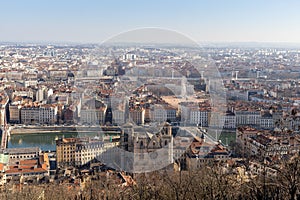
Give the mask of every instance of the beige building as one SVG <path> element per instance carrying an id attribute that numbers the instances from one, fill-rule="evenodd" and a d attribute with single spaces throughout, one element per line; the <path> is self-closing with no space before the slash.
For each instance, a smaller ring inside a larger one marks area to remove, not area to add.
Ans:
<path id="1" fill-rule="evenodd" d="M 20 107 L 22 106 L 16 105 L 9 105 L 9 122 L 12 123 L 20 123 Z"/>
<path id="2" fill-rule="evenodd" d="M 0 125 L 2 125 L 3 126 L 6 122 L 6 117 L 8 105 L 9 97 L 3 94 L 2 96 L 0 92 L 0 94 Z"/>
<path id="3" fill-rule="evenodd" d="M 25 107 L 21 108 L 20 112 L 21 118 L 21 123 L 24 124 L 37 124 L 35 123 L 42 124 L 54 124 L 57 120 L 57 106 L 48 106 L 46 107 Z"/>
<path id="4" fill-rule="evenodd" d="M 75 166 L 75 155 L 76 143 L 81 141 L 80 140 L 79 138 L 62 138 L 57 140 L 56 141 L 56 157 L 57 167 L 64 166 Z"/>
<path id="5" fill-rule="evenodd" d="M 83 124 L 98 124 L 103 125 L 105 122 L 106 113 L 107 109 L 107 105 L 100 101 L 95 99 L 90 99 L 82 105 L 80 112 L 80 122 Z"/>
<path id="6" fill-rule="evenodd" d="M 113 110 L 112 113 L 113 119 L 113 123 L 119 125 L 121 125 L 125 123 L 125 110 Z"/>
<path id="7" fill-rule="evenodd" d="M 56 149 L 57 163 L 57 167 L 65 167 L 69 166 L 80 167 L 84 165 L 88 164 L 92 162 L 100 162 L 104 163 L 110 159 L 114 159 L 118 151 L 110 151 L 113 149 L 118 147 L 119 143 L 119 138 L 111 138 L 107 141 L 103 141 L 89 138 L 61 138 L 56 141 Z"/>
<path id="8" fill-rule="evenodd" d="M 215 161 L 219 161 L 229 159 L 229 155 L 230 155 L 229 151 L 221 144 L 208 139 L 203 134 L 201 138 L 195 137 L 193 142 L 190 145 L 188 151 L 187 149 L 186 165 L 188 170 L 198 170 L 202 168 L 204 164 L 210 163 Z"/>
<path id="9" fill-rule="evenodd" d="M 235 111 L 236 121 L 236 126 L 245 125 L 260 125 L 261 116 L 261 112 L 258 110 L 237 110 L 239 111 Z"/>
<path id="10" fill-rule="evenodd" d="M 93 124 L 99 124 L 103 125 L 105 122 L 105 117 L 107 108 L 106 106 L 98 109 L 94 109 L 86 108 L 81 109 L 80 122 L 84 124 L 84 123 Z"/>
<path id="11" fill-rule="evenodd" d="M 38 148 L 10 148 L 0 152 L 0 169 L 2 173 L 0 177 L 0 184 L 4 184 L 8 182 L 12 183 L 14 181 L 18 182 L 23 183 L 27 180 L 38 180 L 46 176 L 49 176 L 49 172 L 50 166 L 48 155 L 47 153 L 41 153 L 41 150 Z"/>
<path id="12" fill-rule="evenodd" d="M 234 113 L 230 111 L 226 111 L 225 113 L 221 112 L 212 112 L 210 116 L 211 116 L 209 126 L 212 127 L 217 128 L 232 129 L 236 128 L 236 118 Z"/>
<path id="13" fill-rule="evenodd" d="M 242 153 L 245 155 L 259 155 L 273 157 L 279 157 L 295 152 L 299 152 L 300 142 L 300 138 L 297 132 L 287 131 L 282 133 L 281 130 L 276 130 L 272 131 L 268 130 L 258 130 L 253 128 L 247 127 L 239 127 L 237 130 L 237 136 L 236 141 L 241 145 L 242 149 Z"/>
<path id="14" fill-rule="evenodd" d="M 134 123 L 138 125 L 143 125 L 145 120 L 145 109 L 143 108 L 133 108 L 135 109 L 130 109 L 129 112 L 129 120 Z"/>
<path id="15" fill-rule="evenodd" d="M 150 111 L 151 121 L 156 122 L 165 122 L 167 121 L 172 122 L 176 121 L 176 119 L 177 109 L 174 108 L 168 105 L 164 104 L 153 104 L 155 105 L 151 106 Z"/>
<path id="16" fill-rule="evenodd" d="M 41 153 L 41 149 L 37 147 L 30 147 L 26 148 L 8 148 L 5 150 L 4 151 L 5 154 L 9 155 L 10 162 L 11 161 L 16 161 L 20 159 L 38 159 Z"/>
<path id="17" fill-rule="evenodd" d="M 210 111 L 208 110 L 196 108 L 197 109 L 192 109 L 190 113 L 190 123 L 194 125 L 198 125 L 204 127 L 208 127 L 209 123 L 210 115 Z"/>

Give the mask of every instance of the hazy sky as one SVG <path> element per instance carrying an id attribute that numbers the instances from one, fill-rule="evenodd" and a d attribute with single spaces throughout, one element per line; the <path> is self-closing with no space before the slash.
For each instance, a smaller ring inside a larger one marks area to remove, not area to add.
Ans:
<path id="1" fill-rule="evenodd" d="M 102 0 L 83 0 L 79 1 L 73 0 L 50 0 L 46 1 L 36 0 L 1 0 L 0 5 L 0 41 L 51 41 L 90 42 L 100 42 L 116 34 L 133 29 L 145 27 L 154 27 L 165 28 L 178 31 L 192 38 L 197 41 L 230 42 L 239 42 L 243 41 L 250 42 L 295 42 L 300 43 L 300 0 L 294 0 L 177 0 Z"/>

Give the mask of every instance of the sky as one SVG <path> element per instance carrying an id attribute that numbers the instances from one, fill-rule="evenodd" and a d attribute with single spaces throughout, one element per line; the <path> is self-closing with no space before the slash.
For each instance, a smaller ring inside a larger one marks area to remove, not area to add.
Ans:
<path id="1" fill-rule="evenodd" d="M 5 42 L 62 42 L 99 43 L 123 32 L 146 27 L 154 27 L 163 29 L 174 30 L 198 42 L 277 42 L 300 43 L 300 1 L 296 0 L 118 0 L 42 0 L 0 0 L 0 41 Z"/>

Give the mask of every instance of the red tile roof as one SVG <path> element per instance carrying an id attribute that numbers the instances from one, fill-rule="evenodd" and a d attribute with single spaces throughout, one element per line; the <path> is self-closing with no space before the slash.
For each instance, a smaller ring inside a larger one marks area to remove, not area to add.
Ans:
<path id="1" fill-rule="evenodd" d="M 7 174 L 14 174 L 19 173 L 17 174 L 28 173 L 34 173 L 38 172 L 43 173 L 47 172 L 47 171 L 41 168 L 36 168 L 32 169 L 11 169 L 4 172 Z"/>

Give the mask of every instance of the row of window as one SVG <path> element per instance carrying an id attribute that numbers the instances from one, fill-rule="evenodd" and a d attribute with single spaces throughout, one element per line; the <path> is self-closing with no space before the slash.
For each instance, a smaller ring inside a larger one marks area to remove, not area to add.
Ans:
<path id="1" fill-rule="evenodd" d="M 11 155 L 10 157 L 11 159 L 15 159 L 30 158 L 35 158 L 38 156 L 35 154 L 31 154 L 29 155 Z"/>

